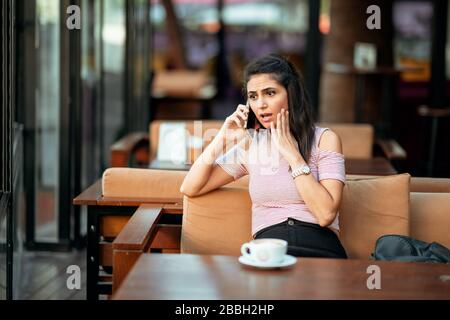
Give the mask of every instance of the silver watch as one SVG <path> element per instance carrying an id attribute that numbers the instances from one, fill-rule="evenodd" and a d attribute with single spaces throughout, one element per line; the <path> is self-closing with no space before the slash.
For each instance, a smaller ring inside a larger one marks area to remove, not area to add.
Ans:
<path id="1" fill-rule="evenodd" d="M 293 170 L 291 174 L 294 179 L 299 176 L 302 175 L 307 175 L 311 173 L 311 170 L 309 166 L 305 164 L 298 167 L 294 170 Z"/>

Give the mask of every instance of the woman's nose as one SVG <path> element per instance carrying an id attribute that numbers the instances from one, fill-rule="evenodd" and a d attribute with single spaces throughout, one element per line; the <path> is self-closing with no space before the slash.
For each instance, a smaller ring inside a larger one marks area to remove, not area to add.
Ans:
<path id="1" fill-rule="evenodd" d="M 257 101 L 257 105 L 258 109 L 259 109 L 263 110 L 267 108 L 268 106 L 265 100 L 263 99 L 258 99 Z"/>

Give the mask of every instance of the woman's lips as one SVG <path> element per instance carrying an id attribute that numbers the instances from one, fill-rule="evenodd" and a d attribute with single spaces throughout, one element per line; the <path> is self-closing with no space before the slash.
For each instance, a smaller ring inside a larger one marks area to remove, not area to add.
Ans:
<path id="1" fill-rule="evenodd" d="M 267 115 L 263 115 L 259 116 L 261 117 L 262 122 L 269 123 L 270 123 L 270 122 L 272 118 L 272 114 L 265 114 Z"/>

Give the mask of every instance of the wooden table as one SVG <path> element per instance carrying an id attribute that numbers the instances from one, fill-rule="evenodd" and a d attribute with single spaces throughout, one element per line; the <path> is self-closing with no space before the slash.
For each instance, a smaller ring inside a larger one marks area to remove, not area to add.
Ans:
<path id="1" fill-rule="evenodd" d="M 112 299 L 170 300 L 187 299 L 191 300 L 216 299 L 341 299 L 450 299 L 450 281 L 444 279 L 450 276 L 450 265 L 359 260 L 322 259 L 314 258 L 299 258 L 294 266 L 283 269 L 263 270 L 241 265 L 236 257 L 207 255 L 169 254 L 142 254 Z M 372 275 L 366 272 L 369 265 L 378 265 L 381 271 L 381 289 L 368 290 L 367 279 Z"/>
<path id="2" fill-rule="evenodd" d="M 380 176 L 396 174 L 397 172 L 392 165 L 390 161 L 385 158 L 377 157 L 376 158 L 366 159 L 345 159 L 346 174 L 357 175 L 373 175 Z M 153 169 L 174 170 L 189 170 L 191 165 L 187 164 L 175 164 L 171 162 L 162 162 L 154 161 L 150 164 L 149 168 Z"/>
<path id="3" fill-rule="evenodd" d="M 368 175 L 383 176 L 388 175 L 397 174 L 397 172 L 389 160 L 385 158 L 377 157 L 376 158 L 366 159 L 345 159 L 346 174 L 357 175 Z"/>

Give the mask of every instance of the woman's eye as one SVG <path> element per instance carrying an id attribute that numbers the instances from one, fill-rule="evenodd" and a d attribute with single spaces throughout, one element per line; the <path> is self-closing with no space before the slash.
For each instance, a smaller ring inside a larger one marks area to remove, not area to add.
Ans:
<path id="1" fill-rule="evenodd" d="M 272 96 L 276 93 L 273 91 L 269 91 L 268 94 L 270 96 Z"/>
<path id="2" fill-rule="evenodd" d="M 254 96 L 249 96 L 249 99 L 254 100 L 255 100 L 256 97 Z"/>

